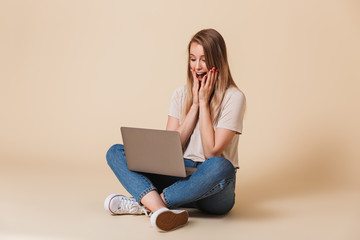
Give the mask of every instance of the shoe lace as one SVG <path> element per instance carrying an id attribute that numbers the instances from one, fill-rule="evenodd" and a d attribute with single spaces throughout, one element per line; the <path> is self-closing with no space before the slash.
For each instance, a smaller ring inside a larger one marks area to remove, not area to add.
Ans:
<path id="1" fill-rule="evenodd" d="M 125 212 L 132 214 L 140 214 L 144 213 L 147 216 L 149 216 L 148 210 L 144 207 L 142 206 L 133 199 L 123 199 L 120 204 L 119 209 L 120 211 Z"/>

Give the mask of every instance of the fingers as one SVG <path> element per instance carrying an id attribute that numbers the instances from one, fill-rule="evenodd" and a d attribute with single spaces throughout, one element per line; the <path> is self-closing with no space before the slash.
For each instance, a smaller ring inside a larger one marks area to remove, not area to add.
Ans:
<path id="1" fill-rule="evenodd" d="M 214 68 L 216 67 L 214 67 L 209 71 L 207 80 L 206 82 L 206 86 L 211 90 L 213 89 L 215 82 L 217 78 L 217 71 L 219 71 Z"/>
<path id="2" fill-rule="evenodd" d="M 201 89 L 203 89 L 206 85 L 206 81 L 207 83 L 209 74 L 207 73 L 203 78 L 201 82 L 200 90 Z"/>
<path id="3" fill-rule="evenodd" d="M 199 88 L 199 82 L 196 76 L 196 72 L 192 69 L 189 70 L 192 72 L 193 80 L 193 85 L 196 90 L 200 89 Z"/>
<path id="4" fill-rule="evenodd" d="M 195 71 L 192 69 L 190 69 L 190 70 L 192 74 L 194 82 L 196 80 L 197 80 Z"/>
<path id="5" fill-rule="evenodd" d="M 213 67 L 202 79 L 199 93 L 200 101 L 203 101 L 208 103 L 211 95 L 213 93 L 214 89 L 218 76 L 219 71 Z"/>

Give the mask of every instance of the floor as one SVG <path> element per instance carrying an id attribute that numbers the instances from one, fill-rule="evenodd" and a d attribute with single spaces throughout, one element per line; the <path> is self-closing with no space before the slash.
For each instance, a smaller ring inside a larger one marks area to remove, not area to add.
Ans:
<path id="1" fill-rule="evenodd" d="M 147 216 L 111 216 L 103 208 L 103 202 L 108 194 L 116 192 L 126 194 L 126 192 L 117 181 L 107 166 L 96 169 L 83 169 L 65 166 L 37 166 L 33 164 L 13 164 L 0 168 L 0 187 L 1 191 L 0 206 L 0 239 L 125 239 L 140 239 L 144 237 L 150 239 L 220 239 L 226 236 L 237 237 L 241 239 L 329 239 L 353 240 L 360 239 L 360 192 L 355 189 L 347 188 L 321 188 L 308 185 L 300 185 L 292 186 L 293 182 L 268 181 L 261 179 L 250 184 L 246 180 L 246 174 L 241 175 L 238 171 L 236 204 L 233 210 L 226 216 L 216 217 L 204 214 L 195 210 L 191 210 L 188 224 L 184 227 L 168 233 L 159 233 L 152 228 Z"/>

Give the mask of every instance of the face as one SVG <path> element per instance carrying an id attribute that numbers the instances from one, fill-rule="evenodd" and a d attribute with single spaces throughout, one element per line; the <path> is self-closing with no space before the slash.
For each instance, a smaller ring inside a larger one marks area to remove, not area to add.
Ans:
<path id="1" fill-rule="evenodd" d="M 205 62 L 205 56 L 203 48 L 203 46 L 195 42 L 192 42 L 190 46 L 190 68 L 196 72 L 196 76 L 200 82 L 208 71 L 208 69 Z"/>

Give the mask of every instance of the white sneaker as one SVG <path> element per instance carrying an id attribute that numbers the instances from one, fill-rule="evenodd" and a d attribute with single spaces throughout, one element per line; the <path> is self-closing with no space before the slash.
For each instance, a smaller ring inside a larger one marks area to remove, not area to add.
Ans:
<path id="1" fill-rule="evenodd" d="M 143 214 L 148 215 L 148 212 L 145 207 L 140 205 L 134 198 L 126 197 L 122 195 L 118 194 L 111 194 L 105 199 L 104 206 L 105 210 L 109 211 L 112 214 L 139 214 L 139 215 Z"/>
<path id="2" fill-rule="evenodd" d="M 184 225 L 188 222 L 188 212 L 184 210 L 170 210 L 167 208 L 162 208 L 151 214 L 150 219 L 151 223 L 157 230 L 162 231 L 168 231 L 173 230 Z"/>

